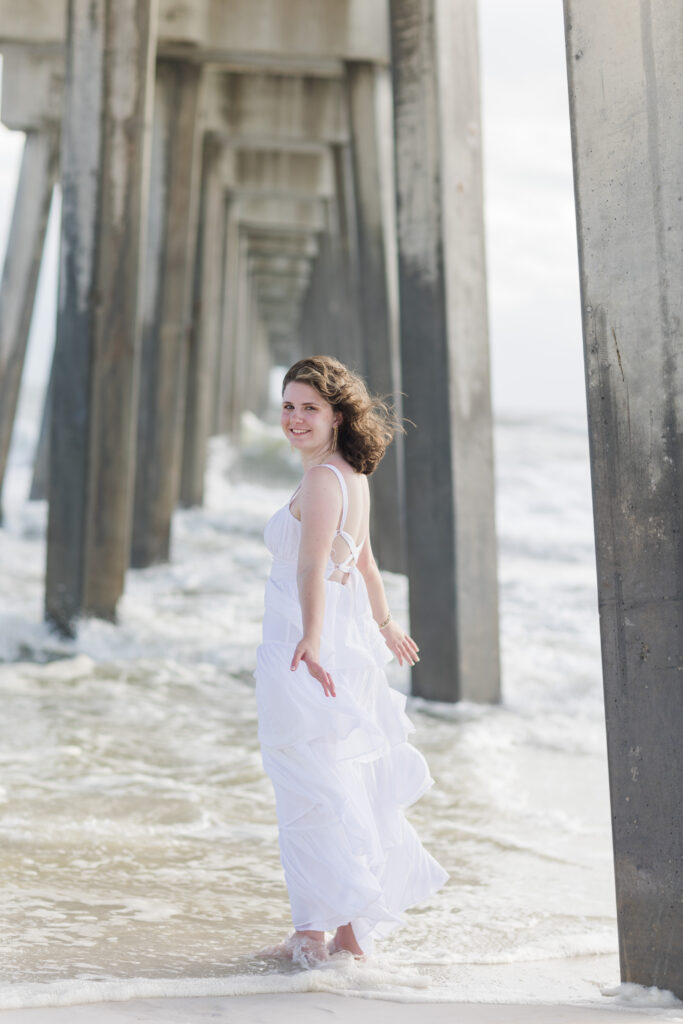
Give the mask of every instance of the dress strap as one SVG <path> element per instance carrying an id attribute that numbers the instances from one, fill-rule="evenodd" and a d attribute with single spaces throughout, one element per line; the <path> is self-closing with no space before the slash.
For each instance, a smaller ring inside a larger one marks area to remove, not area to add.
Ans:
<path id="1" fill-rule="evenodd" d="M 299 483 L 295 490 L 290 497 L 288 501 L 288 506 L 291 512 L 291 506 L 294 499 L 298 493 L 301 488 L 301 483 Z"/>
<path id="2" fill-rule="evenodd" d="M 337 476 L 340 483 L 342 494 L 342 511 L 340 523 L 337 533 L 343 531 L 346 520 L 348 509 L 348 494 L 346 482 L 343 475 L 339 469 L 332 464 L 326 463 L 321 465 L 331 469 Z"/>

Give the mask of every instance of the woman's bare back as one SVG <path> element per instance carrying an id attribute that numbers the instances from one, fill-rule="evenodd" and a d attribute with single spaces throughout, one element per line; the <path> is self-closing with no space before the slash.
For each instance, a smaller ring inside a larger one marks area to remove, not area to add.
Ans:
<path id="1" fill-rule="evenodd" d="M 340 464 L 335 462 L 327 465 L 334 465 L 343 475 L 348 494 L 348 508 L 343 532 L 349 534 L 356 544 L 356 551 L 360 550 L 367 538 L 369 530 L 369 514 L 370 498 L 367 476 L 361 473 L 356 473 L 345 461 Z M 346 564 L 354 553 L 350 545 L 342 533 L 338 532 L 334 538 L 331 550 L 332 561 L 337 565 L 342 566 Z M 290 512 L 296 519 L 301 520 L 301 510 L 298 499 L 298 488 L 289 505 Z M 333 581 L 346 583 L 349 573 L 337 567 L 327 578 Z"/>

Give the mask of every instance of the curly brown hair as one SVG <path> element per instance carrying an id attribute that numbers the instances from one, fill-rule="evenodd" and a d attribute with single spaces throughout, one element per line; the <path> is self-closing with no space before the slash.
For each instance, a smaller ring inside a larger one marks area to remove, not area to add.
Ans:
<path id="1" fill-rule="evenodd" d="M 405 432 L 392 407 L 382 397 L 370 394 L 362 377 L 331 356 L 312 356 L 297 361 L 285 374 L 282 387 L 282 394 L 288 384 L 295 381 L 305 383 L 313 387 L 325 401 L 342 414 L 337 439 L 337 448 L 355 471 L 368 475 L 374 472 L 397 432 Z"/>

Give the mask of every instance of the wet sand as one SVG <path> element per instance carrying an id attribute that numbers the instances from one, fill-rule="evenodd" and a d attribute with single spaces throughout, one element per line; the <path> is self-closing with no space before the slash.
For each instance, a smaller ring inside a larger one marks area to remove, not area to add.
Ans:
<path id="1" fill-rule="evenodd" d="M 317 1024 L 324 1021 L 346 1024 L 421 1024 L 563 1024 L 636 1024 L 640 1021 L 665 1020 L 683 1020 L 683 1012 L 627 1009 L 607 1004 L 603 1007 L 561 1004 L 409 1003 L 316 993 L 291 993 L 249 996 L 160 999 L 134 999 L 129 1001 L 0 1011 L 0 1021 L 4 1024 L 122 1024 L 129 1021 L 139 1024 L 202 1024 L 206 1021 L 227 1021 L 234 1024 Z"/>

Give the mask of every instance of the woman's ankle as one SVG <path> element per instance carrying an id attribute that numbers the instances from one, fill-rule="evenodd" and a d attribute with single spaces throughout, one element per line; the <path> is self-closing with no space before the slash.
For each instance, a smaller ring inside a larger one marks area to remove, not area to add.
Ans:
<path id="1" fill-rule="evenodd" d="M 334 938 L 334 943 L 337 948 L 341 948 L 353 953 L 355 955 L 363 955 L 362 950 L 355 936 L 351 923 L 338 926 Z"/>
<path id="2" fill-rule="evenodd" d="M 325 938 L 325 934 L 323 931 L 303 930 L 298 930 L 294 933 L 298 936 L 308 938 L 317 942 L 324 942 Z"/>

